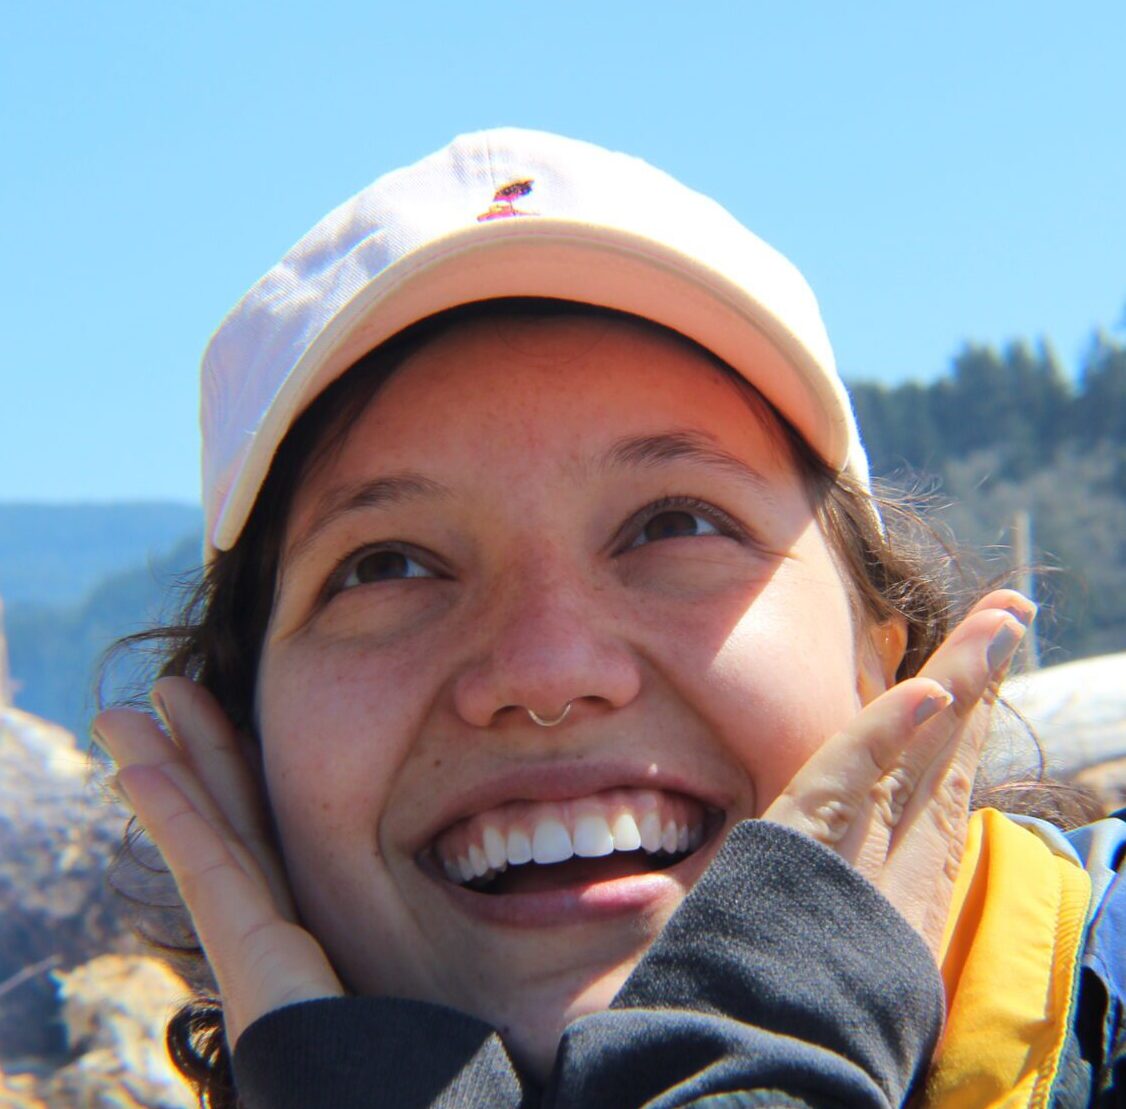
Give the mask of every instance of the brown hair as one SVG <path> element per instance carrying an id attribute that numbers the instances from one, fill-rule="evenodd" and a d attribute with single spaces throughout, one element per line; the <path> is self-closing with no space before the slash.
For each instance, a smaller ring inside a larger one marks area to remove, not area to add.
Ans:
<path id="1" fill-rule="evenodd" d="M 590 315 L 636 319 L 616 312 L 568 302 L 513 299 L 468 305 L 418 323 L 360 360 L 313 402 L 294 424 L 280 448 L 240 539 L 206 568 L 187 601 L 178 622 L 128 638 L 123 645 L 156 647 L 159 675 L 185 675 L 207 687 L 239 730 L 254 735 L 254 692 L 260 652 L 274 600 L 275 581 L 290 501 L 305 477 L 340 448 L 350 428 L 383 384 L 412 353 L 460 324 L 486 316 Z M 907 628 L 906 649 L 897 678 L 915 675 L 982 587 L 910 499 L 897 492 L 874 494 L 826 466 L 791 426 L 736 373 L 705 351 L 709 358 L 743 387 L 753 406 L 793 457 L 821 529 L 851 588 L 858 625 L 901 617 Z M 125 893 L 145 909 L 142 930 L 187 976 L 199 994 L 170 1021 L 167 1037 L 171 1057 L 209 1109 L 232 1109 L 238 1104 L 224 1033 L 222 1007 L 188 917 L 168 881 L 171 897 Z M 1084 796 L 1058 783 L 1045 782 L 1040 764 L 1023 782 L 975 787 L 974 807 L 996 804 L 1072 826 L 1099 815 Z M 115 885 L 123 890 L 132 884 L 125 875 L 134 862 L 151 880 L 155 867 L 139 840 L 130 834 L 115 873 Z M 658 331 L 666 330 L 648 321 L 636 321 Z"/>

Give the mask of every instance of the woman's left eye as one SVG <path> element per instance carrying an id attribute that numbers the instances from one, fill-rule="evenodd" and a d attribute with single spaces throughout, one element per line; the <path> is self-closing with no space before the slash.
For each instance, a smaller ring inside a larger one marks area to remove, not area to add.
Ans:
<path id="1" fill-rule="evenodd" d="M 725 515 L 714 509 L 688 504 L 658 504 L 649 507 L 642 518 L 635 523 L 635 535 L 627 545 L 627 549 L 633 549 L 660 540 L 708 536 L 731 536 L 739 530 L 732 522 L 728 522 Z"/>
<path id="2" fill-rule="evenodd" d="M 436 576 L 430 569 L 404 551 L 396 548 L 386 547 L 368 550 L 351 559 L 344 568 L 344 573 L 340 576 L 338 588 L 342 590 L 360 585 L 388 581 L 396 581 L 415 578 L 426 578 Z"/>

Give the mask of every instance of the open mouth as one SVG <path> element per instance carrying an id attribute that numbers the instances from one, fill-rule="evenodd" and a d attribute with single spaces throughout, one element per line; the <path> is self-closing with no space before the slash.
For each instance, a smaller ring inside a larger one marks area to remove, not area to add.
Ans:
<path id="1" fill-rule="evenodd" d="M 666 869 L 693 855 L 710 840 L 723 822 L 723 813 L 687 795 L 658 790 L 621 788 L 561 802 L 511 802 L 463 820 L 441 833 L 431 846 L 431 855 L 448 882 L 481 894 L 500 895 L 554 891 L 605 882 Z"/>

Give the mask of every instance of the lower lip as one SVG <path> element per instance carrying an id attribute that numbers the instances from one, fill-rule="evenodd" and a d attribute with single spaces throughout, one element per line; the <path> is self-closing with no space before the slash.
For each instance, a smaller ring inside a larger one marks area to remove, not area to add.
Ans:
<path id="1" fill-rule="evenodd" d="M 706 845 L 688 858 L 668 869 L 551 891 L 491 895 L 472 891 L 435 876 L 434 878 L 459 909 L 469 915 L 490 924 L 513 927 L 555 927 L 642 913 L 654 909 L 660 902 L 679 901 L 704 871 L 712 853 Z"/>

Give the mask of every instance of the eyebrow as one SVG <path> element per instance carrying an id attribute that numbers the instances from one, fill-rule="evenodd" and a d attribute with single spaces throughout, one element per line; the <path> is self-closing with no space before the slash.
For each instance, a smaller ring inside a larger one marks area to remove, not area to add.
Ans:
<path id="1" fill-rule="evenodd" d="M 452 497 L 453 493 L 447 486 L 417 473 L 408 471 L 371 480 L 339 486 L 328 491 L 320 500 L 309 524 L 284 553 L 281 561 L 283 567 L 299 557 L 318 535 L 342 517 L 358 511 L 381 508 L 424 499 L 440 499 Z"/>
<path id="2" fill-rule="evenodd" d="M 702 432 L 679 430 L 619 439 L 597 458 L 598 468 L 659 468 L 677 461 L 719 469 L 752 488 L 755 493 L 773 504 L 775 499 L 769 483 L 763 475 L 742 460 L 718 447 L 711 437 Z M 409 471 L 333 488 L 322 497 L 309 524 L 282 555 L 282 569 L 301 555 L 323 531 L 342 517 L 361 510 L 386 507 L 424 499 L 446 499 L 455 496 L 449 487 L 415 472 Z"/>
<path id="3" fill-rule="evenodd" d="M 624 438 L 617 441 L 600 457 L 599 465 L 610 468 L 629 467 L 658 468 L 676 462 L 684 462 L 721 470 L 747 485 L 759 496 L 774 504 L 775 497 L 769 481 L 757 470 L 736 456 L 720 448 L 709 434 L 696 431 L 678 430 L 661 433 Z"/>

